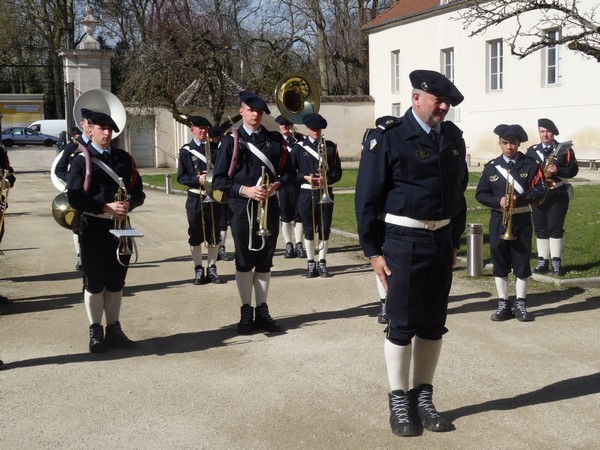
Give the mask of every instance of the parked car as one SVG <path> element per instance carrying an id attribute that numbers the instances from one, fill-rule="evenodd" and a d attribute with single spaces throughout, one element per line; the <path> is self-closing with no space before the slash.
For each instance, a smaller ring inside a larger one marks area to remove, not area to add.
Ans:
<path id="1" fill-rule="evenodd" d="M 43 145 L 47 147 L 55 145 L 58 139 L 56 137 L 40 133 L 28 127 L 14 127 L 8 128 L 2 131 L 2 142 L 5 147 L 11 147 L 15 145 L 21 146 L 26 145 Z"/>

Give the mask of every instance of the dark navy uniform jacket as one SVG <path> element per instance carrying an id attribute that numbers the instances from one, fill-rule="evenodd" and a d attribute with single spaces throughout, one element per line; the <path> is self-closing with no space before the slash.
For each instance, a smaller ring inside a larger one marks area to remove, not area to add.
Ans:
<path id="1" fill-rule="evenodd" d="M 252 154 L 246 143 L 252 141 L 242 126 L 238 128 L 240 141 L 238 158 L 233 175 L 229 177 L 228 173 L 233 154 L 234 140 L 233 136 L 224 136 L 215 163 L 213 179 L 213 189 L 220 190 L 230 193 L 230 198 L 240 198 L 239 192 L 242 186 L 255 186 L 261 175 L 263 163 L 258 157 Z M 259 133 L 253 144 L 268 158 L 277 173 L 273 175 L 268 168 L 266 170 L 270 183 L 280 182 L 282 186 L 289 185 L 293 180 L 293 171 L 286 144 L 281 133 L 270 131 L 261 126 Z"/>
<path id="2" fill-rule="evenodd" d="M 115 201 L 115 197 L 118 187 L 117 183 L 102 169 L 95 164 L 91 164 L 92 175 L 89 192 L 85 193 L 83 188 L 85 176 L 85 157 L 81 154 L 72 159 L 68 176 L 68 196 L 70 205 L 76 210 L 96 214 L 102 214 L 104 205 Z M 143 204 L 145 199 L 142 182 L 133 159 L 127 152 L 121 149 L 111 148 L 110 155 L 105 162 L 118 176 L 122 177 L 129 196 L 129 211 Z M 88 148 L 92 158 L 99 158 L 99 152 L 90 144 Z"/>
<path id="3" fill-rule="evenodd" d="M 64 147 L 62 155 L 55 167 L 55 173 L 58 178 L 66 182 L 71 161 L 75 156 L 80 153 L 79 145 L 87 146 L 90 142 L 88 139 L 87 143 L 81 135 L 78 138 L 70 142 Z"/>
<path id="4" fill-rule="evenodd" d="M 367 257 L 382 254 L 381 222 L 377 219 L 383 212 L 420 220 L 436 220 L 451 219 L 452 246 L 459 248 L 460 237 L 465 229 L 466 217 L 466 205 L 464 194 L 468 181 L 468 172 L 466 164 L 466 149 L 461 130 L 450 121 L 441 123 L 439 150 L 417 122 L 410 107 L 406 114 L 380 133 L 370 134 L 364 145 L 357 179 L 355 205 L 360 243 Z"/>
<path id="5" fill-rule="evenodd" d="M 301 143 L 297 143 L 293 148 L 291 153 L 293 166 L 296 171 L 296 182 L 299 184 L 306 184 L 305 175 L 315 174 L 318 170 L 319 162 L 315 157 L 303 148 L 303 146 L 309 147 L 318 154 L 317 141 L 312 144 L 308 136 Z M 334 184 L 340 180 L 342 176 L 341 162 L 339 156 L 336 144 L 326 139 L 327 162 L 328 166 L 327 179 L 328 185 Z"/>
<path id="6" fill-rule="evenodd" d="M 524 190 L 523 194 L 518 193 L 515 189 L 514 193 L 517 197 L 514 206 L 516 208 L 532 204 L 536 204 L 544 198 L 546 193 L 546 188 L 541 168 L 537 161 L 518 151 L 514 159 L 515 164 L 511 171 L 511 175 L 515 178 L 516 182 L 522 186 Z M 508 164 L 502 155 L 488 162 L 484 168 L 476 192 L 476 200 L 480 203 L 493 209 L 501 214 L 500 205 L 501 198 L 505 196 L 506 190 L 506 178 L 499 173 L 496 167 L 496 165 L 508 170 Z"/>
<path id="7" fill-rule="evenodd" d="M 203 145 L 198 145 L 195 140 L 193 140 L 180 149 L 179 154 L 178 174 L 177 181 L 181 184 L 186 186 L 189 188 L 199 189 L 200 185 L 198 177 L 198 173 L 207 171 L 207 164 L 190 152 L 185 147 L 195 150 L 202 155 L 206 156 Z M 215 152 L 217 145 L 216 143 L 211 143 L 210 151 L 211 155 L 211 162 L 213 165 L 216 157 Z"/>
<path id="8" fill-rule="evenodd" d="M 556 182 L 561 181 L 561 178 L 571 178 L 576 176 L 579 170 L 576 158 L 573 150 L 571 147 L 567 152 L 556 155 L 555 160 L 557 171 L 551 178 Z M 545 164 L 547 160 L 547 155 L 544 154 L 543 145 L 540 143 L 527 148 L 526 156 L 533 158 L 539 163 Z M 553 146 L 557 146 L 558 142 L 553 140 Z M 566 189 L 566 186 L 560 187 L 557 189 Z M 552 189 L 548 192 L 551 193 Z"/>

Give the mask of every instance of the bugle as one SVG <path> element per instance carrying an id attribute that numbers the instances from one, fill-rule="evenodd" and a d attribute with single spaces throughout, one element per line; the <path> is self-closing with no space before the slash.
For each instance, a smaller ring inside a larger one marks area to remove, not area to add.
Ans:
<path id="1" fill-rule="evenodd" d="M 317 204 L 319 205 L 320 225 L 320 233 L 317 234 L 316 225 L 316 220 L 315 216 L 316 212 L 315 195 L 312 195 L 312 220 L 313 230 L 316 238 L 320 234 L 321 238 L 319 243 L 316 247 L 319 251 L 323 248 L 325 236 L 324 235 L 324 205 L 334 203 L 329 194 L 329 191 L 327 179 L 327 173 L 329 169 L 327 157 L 326 141 L 322 135 L 318 142 L 317 147 L 318 158 L 317 178 L 321 179 L 320 185 L 313 185 L 313 190 L 319 191 L 319 201 Z"/>
<path id="2" fill-rule="evenodd" d="M 208 203 L 210 210 L 210 216 L 212 239 L 213 244 L 211 246 L 217 246 L 215 227 L 214 209 L 213 204 L 215 201 L 211 194 L 222 191 L 213 191 L 208 189 L 208 173 L 213 171 L 211 150 L 210 149 L 210 141 L 207 131 L 206 135 L 205 146 L 205 150 L 207 173 L 204 184 L 204 190 L 201 190 L 201 194 L 205 197 L 202 203 Z M 203 207 L 201 207 L 200 212 L 204 242 L 208 248 L 209 244 L 206 235 L 205 221 L 204 216 Z"/>
<path id="3" fill-rule="evenodd" d="M 262 166 L 262 171 L 261 175 L 260 186 L 265 190 L 267 195 L 266 198 L 258 203 L 258 208 L 257 221 L 259 224 L 259 228 L 256 233 L 258 235 L 262 237 L 269 236 L 271 235 L 267 222 L 268 218 L 268 209 L 269 197 L 268 195 L 270 187 L 269 177 L 265 170 L 265 166 Z"/>
<path id="4" fill-rule="evenodd" d="M 135 261 L 132 263 L 136 263 L 138 259 L 137 245 L 134 238 L 137 237 L 143 237 L 143 234 L 131 227 L 130 220 L 127 212 L 123 218 L 114 217 L 113 229 L 109 231 L 118 238 L 118 243 L 116 251 L 116 258 L 119 264 L 123 266 L 127 266 L 131 263 L 129 261 L 127 264 L 122 261 L 122 257 L 130 257 L 135 254 Z M 115 202 L 123 203 L 129 201 L 129 195 L 121 177 L 119 179 L 119 186 L 114 197 Z"/>
<path id="5" fill-rule="evenodd" d="M 501 239 L 506 240 L 515 240 L 516 238 L 512 232 L 512 222 L 514 206 L 514 184 L 510 182 L 510 177 L 511 176 L 507 177 L 507 181 L 505 189 L 505 205 L 503 210 L 502 223 L 506 230 L 500 237 Z"/>

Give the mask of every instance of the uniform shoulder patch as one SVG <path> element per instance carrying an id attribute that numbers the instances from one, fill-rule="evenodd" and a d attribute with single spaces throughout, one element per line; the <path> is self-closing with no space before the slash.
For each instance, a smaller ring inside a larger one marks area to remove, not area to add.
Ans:
<path id="1" fill-rule="evenodd" d="M 385 133 L 396 126 L 401 123 L 401 119 L 396 117 L 390 116 L 385 116 L 376 120 L 376 127 L 381 133 Z"/>

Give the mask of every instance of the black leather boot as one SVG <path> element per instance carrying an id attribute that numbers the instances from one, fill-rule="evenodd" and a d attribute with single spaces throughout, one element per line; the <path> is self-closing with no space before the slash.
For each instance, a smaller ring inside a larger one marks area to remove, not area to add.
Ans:
<path id="1" fill-rule="evenodd" d="M 315 278 L 319 275 L 317 270 L 315 261 L 313 260 L 309 260 L 307 264 L 307 269 L 306 278 Z"/>
<path id="2" fill-rule="evenodd" d="M 548 272 L 549 270 L 549 262 L 548 260 L 543 258 L 544 257 L 538 257 L 538 261 L 536 265 L 533 269 L 533 272 L 539 274 L 544 274 Z"/>
<path id="3" fill-rule="evenodd" d="M 296 257 L 301 258 L 305 258 L 306 256 L 303 246 L 304 245 L 300 242 L 297 242 L 295 248 L 295 253 Z"/>
<path id="4" fill-rule="evenodd" d="M 270 316 L 267 303 L 263 303 L 255 308 L 254 328 L 262 329 L 268 332 L 276 332 L 281 331 L 280 325 Z"/>
<path id="5" fill-rule="evenodd" d="M 227 253 L 224 246 L 220 246 L 218 252 L 217 260 L 229 261 L 233 260 L 233 256 Z"/>
<path id="6" fill-rule="evenodd" d="M 292 243 L 286 243 L 286 248 L 284 256 L 284 258 L 288 259 L 291 258 L 295 258 L 296 256 Z"/>
<path id="7" fill-rule="evenodd" d="M 511 308 L 510 300 L 500 299 L 498 301 L 498 308 L 496 312 L 491 316 L 491 321 L 505 321 L 511 319 L 513 315 Z"/>
<path id="8" fill-rule="evenodd" d="M 552 272 L 553 274 L 558 276 L 562 276 L 565 274 L 564 273 L 561 266 L 561 258 L 557 258 L 555 257 L 551 259 Z"/>
<path id="9" fill-rule="evenodd" d="M 420 427 L 416 424 L 411 415 L 410 408 L 409 396 L 401 390 L 395 390 L 388 393 L 390 416 L 390 424 L 392 432 L 396 435 L 407 437 L 420 435 L 421 433 Z"/>
<path id="10" fill-rule="evenodd" d="M 323 278 L 329 277 L 330 275 L 327 269 L 326 264 L 326 260 L 324 259 L 320 259 L 317 268 L 319 276 Z"/>
<path id="11" fill-rule="evenodd" d="M 107 347 L 111 347 L 125 349 L 133 349 L 137 347 L 137 343 L 129 339 L 122 330 L 120 322 L 116 320 L 115 324 L 107 325 L 106 329 L 106 333 L 104 342 Z"/>
<path id="12" fill-rule="evenodd" d="M 201 266 L 196 266 L 195 269 L 195 275 L 194 282 L 193 280 L 194 285 L 201 285 L 206 284 L 206 278 L 204 274 L 204 268 Z"/>
<path id="13" fill-rule="evenodd" d="M 221 278 L 220 277 L 217 272 L 217 267 L 214 265 L 212 265 L 207 268 L 207 271 L 206 280 L 215 284 L 221 284 L 222 282 Z"/>
<path id="14" fill-rule="evenodd" d="M 95 323 L 89 326 L 89 332 L 90 336 L 89 345 L 89 351 L 92 353 L 103 353 L 105 350 L 104 335 L 104 331 L 102 325 Z"/>
<path id="15" fill-rule="evenodd" d="M 514 314 L 518 321 L 525 322 L 534 321 L 534 316 L 527 312 L 526 307 L 526 300 L 524 299 L 517 298 L 515 303 L 515 307 Z"/>
<path id="16" fill-rule="evenodd" d="M 254 309 L 249 305 L 245 304 L 241 306 L 241 317 L 239 322 L 237 328 L 239 334 L 251 334 L 253 330 L 253 321 Z"/>
<path id="17" fill-rule="evenodd" d="M 416 389 L 410 391 L 416 398 L 418 413 L 424 428 L 430 431 L 441 432 L 450 430 L 451 426 L 444 417 L 439 414 L 432 402 L 432 385 L 428 384 L 422 384 Z"/>

